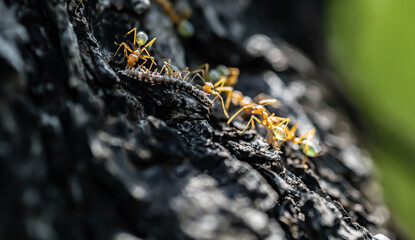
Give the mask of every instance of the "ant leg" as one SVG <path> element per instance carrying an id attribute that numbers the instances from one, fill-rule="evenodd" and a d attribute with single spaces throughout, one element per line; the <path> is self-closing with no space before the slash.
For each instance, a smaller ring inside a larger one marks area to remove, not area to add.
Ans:
<path id="1" fill-rule="evenodd" d="M 191 71 L 191 74 L 196 74 L 193 76 L 197 76 L 201 79 L 202 79 L 203 82 L 206 83 L 205 73 L 203 69 L 198 69 L 200 70 L 195 70 Z M 200 73 L 203 75 L 198 74 Z"/>
<path id="2" fill-rule="evenodd" d="M 154 63 L 154 65 L 157 65 L 155 62 L 153 57 L 149 57 L 144 55 L 139 55 L 139 58 L 145 61 L 140 65 L 140 67 L 144 65 L 147 61 L 149 59 L 151 60 L 151 64 L 149 68 L 150 71 Z"/>
<path id="3" fill-rule="evenodd" d="M 291 133 L 294 137 L 294 135 L 296 131 L 298 126 L 298 122 L 296 123 L 295 123 L 293 127 L 288 131 Z"/>
<path id="4" fill-rule="evenodd" d="M 241 112 L 246 109 L 251 108 L 255 106 L 254 104 L 250 104 L 252 105 L 248 105 L 243 107 L 232 115 L 231 119 L 230 117 L 229 120 L 228 119 L 227 124 L 230 124 L 235 117 Z"/>
<path id="5" fill-rule="evenodd" d="M 127 50 L 131 52 L 133 52 L 129 46 L 124 42 L 123 42 L 120 44 L 114 43 L 119 46 L 116 52 L 115 53 L 107 62 L 109 62 L 116 56 L 118 52 L 121 48 L 122 47 L 124 46 L 124 59 L 127 55 Z"/>
<path id="6" fill-rule="evenodd" d="M 230 90 L 226 95 L 226 101 L 225 105 L 227 110 L 229 110 L 231 99 L 232 101 L 232 98 L 233 88 L 231 92 Z"/>
<path id="7" fill-rule="evenodd" d="M 205 79 L 203 79 L 203 77 L 198 73 L 197 73 L 193 76 L 192 80 L 188 83 L 192 83 L 196 77 L 198 77 L 204 82 L 202 83 L 206 83 Z M 202 88 L 203 88 L 203 86 L 199 86 Z"/>
<path id="8" fill-rule="evenodd" d="M 263 99 L 265 100 L 261 100 L 257 103 L 260 105 L 265 106 L 272 104 L 280 102 L 276 99 Z"/>
<path id="9" fill-rule="evenodd" d="M 147 50 L 146 49 L 147 47 L 152 46 L 152 45 L 156 39 L 157 38 L 154 38 L 146 44 L 141 50 L 141 51 L 145 51 L 147 54 L 148 55 L 150 56 Z"/>
<path id="10" fill-rule="evenodd" d="M 266 138 L 264 149 L 263 151 L 266 151 L 268 146 L 270 136 L 271 130 L 272 129 L 268 128 L 268 132 Z"/>
<path id="11" fill-rule="evenodd" d="M 215 90 L 219 93 L 213 100 L 213 101 L 217 100 L 215 99 L 220 96 L 221 91 L 218 91 L 218 88 L 223 88 L 223 86 L 225 82 L 226 78 L 224 78 L 219 80 L 213 85 L 213 86 Z"/>
<path id="12" fill-rule="evenodd" d="M 143 47 L 141 50 L 142 54 L 144 52 L 148 57 L 152 57 L 151 56 L 146 48 Z"/>
<path id="13" fill-rule="evenodd" d="M 149 46 L 153 46 L 152 45 L 156 39 L 157 38 L 153 38 L 152 40 L 148 42 L 145 46 L 140 49 L 140 56 L 143 51 L 146 55 L 141 56 L 144 57 L 151 59 L 152 63 L 151 62 L 150 68 L 151 70 L 152 64 L 157 65 L 154 60 L 154 56 L 153 58 L 149 53 L 146 48 Z M 134 39 L 134 45 L 136 42 L 136 34 L 135 32 Z M 136 31 L 135 28 L 133 29 L 128 33 L 126 34 L 128 34 L 133 31 Z"/>
<path id="14" fill-rule="evenodd" d="M 227 80 L 228 85 L 233 86 L 238 82 L 238 79 L 240 72 L 238 68 L 228 68 L 228 69 L 230 73 L 230 74 Z"/>
<path id="15" fill-rule="evenodd" d="M 187 83 L 188 77 L 190 74 L 191 73 L 188 69 L 188 67 L 186 67 L 186 68 L 180 71 L 179 69 L 180 76 L 179 76 L 181 80 L 186 81 Z"/>
<path id="16" fill-rule="evenodd" d="M 166 75 L 167 74 L 168 74 L 166 65 L 163 65 L 160 71 L 160 74 L 161 76 L 164 69 Z"/>
<path id="17" fill-rule="evenodd" d="M 232 92 L 234 91 L 232 87 L 228 86 L 219 86 L 221 87 L 216 87 L 218 88 L 214 89 L 220 93 L 223 92 L 227 92 L 226 97 L 226 104 L 225 104 L 227 111 L 229 108 L 230 103 L 232 96 Z M 223 83 L 225 83 L 224 81 Z"/>
<path id="18" fill-rule="evenodd" d="M 284 129 L 285 133 L 287 137 L 276 146 L 279 148 L 280 148 L 284 142 L 288 141 L 286 140 L 290 141 L 291 140 L 294 133 L 291 132 L 294 127 L 295 127 L 296 129 L 296 125 L 293 125 L 295 126 L 290 130 L 289 128 L 288 130 L 286 126 Z M 295 133 L 295 130 L 294 131 Z"/>
<path id="19" fill-rule="evenodd" d="M 181 72 L 186 72 L 186 75 L 185 73 L 184 77 L 180 78 L 184 81 L 188 81 L 186 79 L 190 73 L 188 70 L 184 70 Z M 178 93 L 180 89 L 177 89 L 174 96 L 175 98 Z M 192 81 L 190 83 L 194 80 L 192 78 Z"/>
<path id="20" fill-rule="evenodd" d="M 157 65 L 155 62 L 153 57 L 149 57 L 151 61 L 150 68 L 149 67 L 150 71 L 153 65 Z"/>
<path id="21" fill-rule="evenodd" d="M 140 64 L 140 68 L 141 67 L 147 62 L 147 59 L 145 58 L 141 58 L 140 56 L 140 59 L 144 60 L 142 64 Z"/>
<path id="22" fill-rule="evenodd" d="M 259 119 L 252 115 L 251 116 L 251 117 L 243 131 L 240 133 L 244 133 L 248 128 L 251 123 L 251 125 L 255 126 L 254 121 L 254 120 L 261 124 L 263 123 L 259 120 Z M 254 129 L 256 127 L 253 127 L 253 128 Z"/>
<path id="23" fill-rule="evenodd" d="M 248 129 L 250 124 L 254 124 L 254 116 L 251 116 L 251 117 L 246 126 L 243 130 L 243 131 L 240 132 L 240 134 L 242 134 Z"/>
<path id="24" fill-rule="evenodd" d="M 124 36 L 124 37 L 128 35 L 132 32 L 134 32 L 134 36 L 133 47 L 135 50 L 136 40 L 136 36 L 137 36 L 136 32 L 137 32 L 136 28 L 131 29 L 128 33 L 127 32 Z"/>
<path id="25" fill-rule="evenodd" d="M 229 118 L 229 116 L 225 108 L 224 102 L 222 97 L 221 97 L 219 93 L 215 92 L 212 92 L 212 94 L 213 94 L 220 98 L 223 109 L 224 115 L 225 113 L 226 118 Z M 215 96 L 215 99 L 213 101 L 217 98 Z"/>
<path id="26" fill-rule="evenodd" d="M 299 137 L 297 141 L 298 141 L 300 144 L 302 140 L 307 137 L 307 141 L 312 140 L 314 138 L 316 130 L 314 129 L 309 130 L 307 133 L 306 133 L 303 135 Z M 311 134 L 311 139 L 310 137 Z"/>
<path id="27" fill-rule="evenodd" d="M 305 154 L 302 160 L 302 165 L 304 169 L 307 169 L 309 167 L 305 164 L 308 162 L 308 158 Z"/>
<path id="28" fill-rule="evenodd" d="M 219 80 L 213 85 L 216 89 L 216 87 L 224 87 L 225 81 L 226 83 L 226 78 L 223 78 Z"/>
<path id="29" fill-rule="evenodd" d="M 291 119 L 282 117 L 274 116 L 275 119 L 276 117 L 276 119 L 285 123 L 286 121 L 287 125 L 290 121 L 290 120 Z"/>
<path id="30" fill-rule="evenodd" d="M 278 118 L 280 121 L 280 119 L 284 120 L 280 122 L 277 126 L 278 127 L 284 124 L 285 122 L 285 129 L 290 121 L 290 119 L 289 118 L 285 118 L 275 117 Z"/>
<path id="31" fill-rule="evenodd" d="M 183 77 L 182 79 L 185 81 L 187 81 L 187 79 L 190 74 L 191 73 L 187 70 L 185 70 L 181 72 L 186 72 L 186 73 Z"/>
<path id="32" fill-rule="evenodd" d="M 145 61 L 139 66 L 141 67 L 146 63 L 149 58 L 151 60 L 151 64 L 149 68 L 150 71 L 153 65 L 153 62 L 156 66 L 157 65 L 154 61 L 154 58 L 152 57 L 143 56 L 139 56 L 140 60 L 141 59 Z"/>
<path id="33" fill-rule="evenodd" d="M 210 64 L 207 63 L 203 64 L 195 68 L 195 70 L 191 71 L 191 74 L 198 73 L 202 72 L 202 78 L 203 78 L 205 82 L 206 80 L 206 74 L 208 73 L 209 69 L 209 65 Z"/>
<path id="34" fill-rule="evenodd" d="M 164 61 L 164 66 L 165 64 L 167 76 L 173 76 L 173 69 L 174 67 L 169 63 L 171 62 L 168 62 Z"/>

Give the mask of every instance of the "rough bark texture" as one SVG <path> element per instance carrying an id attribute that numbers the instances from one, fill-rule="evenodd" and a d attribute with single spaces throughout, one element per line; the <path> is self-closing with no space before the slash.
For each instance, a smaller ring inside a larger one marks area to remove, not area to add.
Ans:
<path id="1" fill-rule="evenodd" d="M 0 71 L 1 75 L 0 116 L 0 239 L 326 239 L 373 239 L 378 232 L 393 236 L 384 226 L 388 218 L 388 210 L 382 205 L 376 183 L 371 179 L 372 163 L 366 153 L 357 147 L 350 127 L 332 89 L 325 86 L 321 71 L 301 53 L 281 38 L 300 46 L 318 60 L 325 53 L 321 43 L 320 3 L 309 1 L 294 6 L 283 1 L 189 1 L 193 13 L 190 20 L 196 28 L 195 36 L 186 39 L 179 37 L 170 19 L 157 3 L 143 0 L 100 0 L 66 1 L 0 0 Z M 301 165 L 303 155 L 296 144 L 284 143 L 279 151 L 269 148 L 264 152 L 264 128 L 238 135 L 246 122 L 241 117 L 228 126 L 218 103 L 210 110 L 188 94 L 161 86 L 153 86 L 130 79 L 117 73 L 125 65 L 119 55 L 109 65 L 107 61 L 116 49 L 114 42 L 124 41 L 123 35 L 134 26 L 157 38 L 151 53 L 158 60 L 169 58 L 177 67 L 197 66 L 208 61 L 212 67 L 221 64 L 239 67 L 241 76 L 235 88 L 252 97 L 264 92 L 282 102 L 279 107 L 269 107 L 276 115 L 289 117 L 300 124 L 300 134 L 313 127 L 317 129 L 316 139 L 323 148 L 323 155 L 308 160 L 308 170 Z"/>

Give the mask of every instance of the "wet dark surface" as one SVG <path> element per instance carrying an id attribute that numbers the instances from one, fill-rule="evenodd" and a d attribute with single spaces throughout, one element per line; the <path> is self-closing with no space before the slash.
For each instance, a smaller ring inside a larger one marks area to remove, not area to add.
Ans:
<path id="1" fill-rule="evenodd" d="M 298 1 L 298 6 L 277 1 L 203 1 L 188 1 L 193 11 L 189 20 L 195 27 L 195 36 L 188 38 L 181 38 L 169 18 L 156 3 L 143 0 L 77 1 L 36 1 L 28 0 L 8 1 L 0 0 L 0 69 L 1 73 L 0 122 L 0 239 L 321 239 L 376 239 L 372 236 L 381 233 L 395 240 L 395 234 L 386 227 L 390 212 L 382 203 L 378 185 L 372 179 L 372 162 L 366 151 L 358 148 L 352 127 L 343 113 L 350 107 L 323 83 L 327 80 L 319 68 L 293 45 L 300 47 L 318 62 L 325 62 L 321 21 L 322 3 L 318 1 Z M 317 130 L 316 140 L 324 153 L 308 160 L 306 169 L 302 166 L 303 154 L 297 145 L 285 142 L 279 151 L 270 147 L 264 152 L 265 130 L 260 127 L 240 135 L 236 129 L 243 129 L 246 122 L 240 117 L 228 125 L 218 103 L 210 110 L 188 94 L 161 86 L 137 82 L 116 73 L 125 66 L 120 55 L 107 63 L 116 49 L 114 42 L 124 41 L 123 35 L 133 27 L 148 33 L 150 38 L 158 37 L 150 52 L 158 60 L 167 59 L 180 68 L 197 66 L 207 62 L 213 67 L 219 64 L 238 67 L 241 73 L 236 89 L 251 97 L 265 93 L 279 100 L 281 106 L 268 108 L 279 116 L 289 117 L 299 124 L 299 133 L 303 134 L 313 127 Z"/>

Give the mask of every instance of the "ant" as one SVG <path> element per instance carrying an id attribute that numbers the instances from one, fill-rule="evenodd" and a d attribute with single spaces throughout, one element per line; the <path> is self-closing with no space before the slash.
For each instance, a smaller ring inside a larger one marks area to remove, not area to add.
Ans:
<path id="1" fill-rule="evenodd" d="M 147 62 L 147 58 L 151 60 L 151 64 L 149 69 L 151 70 L 153 64 L 157 65 L 154 60 L 154 56 L 153 58 L 149 53 L 146 48 L 152 45 L 156 39 L 157 38 L 154 38 L 145 45 L 144 44 L 147 42 L 148 38 L 147 34 L 141 31 L 137 33 L 137 32 L 136 28 L 132 28 L 127 34 L 124 35 L 126 36 L 133 32 L 134 32 L 134 38 L 133 47 L 134 51 L 124 42 L 123 42 L 119 44 L 115 43 L 115 44 L 119 46 L 117 50 L 114 55 L 108 62 L 112 60 L 117 54 L 121 47 L 124 47 L 124 58 L 128 56 L 126 69 L 131 69 L 135 67 L 136 62 L 140 59 L 144 60 L 142 64 L 139 66 L 141 67 Z M 135 47 L 137 43 L 138 47 Z M 147 54 L 145 55 L 141 54 L 143 53 Z M 143 47 L 140 46 L 144 45 Z M 130 52 L 130 54 L 127 53 Z"/>
<path id="2" fill-rule="evenodd" d="M 206 63 L 196 68 L 192 73 L 199 73 L 203 74 L 201 78 L 206 82 L 210 81 L 215 82 L 214 85 L 219 94 L 222 92 L 226 92 L 226 102 L 223 107 L 228 111 L 230 104 L 232 97 L 234 91 L 233 86 L 237 83 L 239 74 L 240 72 L 238 68 L 233 68 L 229 67 L 229 68 L 223 65 L 218 65 L 216 69 L 209 70 L 209 65 L 210 64 Z"/>
<path id="3" fill-rule="evenodd" d="M 229 116 L 225 107 L 224 101 L 220 94 L 223 91 L 229 91 L 229 89 L 222 87 L 220 87 L 218 83 L 213 84 L 210 82 L 206 82 L 203 78 L 204 86 L 202 86 L 203 91 L 208 94 L 212 94 L 216 96 L 213 100 L 214 101 L 217 99 L 215 98 L 219 98 L 221 102 L 224 114 L 225 114 L 226 118 L 229 118 Z"/>
<path id="4" fill-rule="evenodd" d="M 199 71 L 200 70 L 192 71 L 190 72 L 187 68 L 184 70 L 179 70 L 171 64 L 168 62 L 164 61 L 164 64 L 160 71 L 160 75 L 164 71 L 165 71 L 166 76 L 170 76 L 174 78 L 178 78 L 184 81 L 187 81 L 190 74 L 194 74 L 193 78 L 191 79 L 189 83 L 190 83 L 197 77 L 198 77 L 202 80 L 204 84 L 203 86 L 197 85 L 195 86 L 201 87 L 205 93 L 210 94 L 212 94 L 216 96 L 213 100 L 213 102 L 217 98 L 219 98 L 221 102 L 223 109 L 226 118 L 230 118 L 225 108 L 224 101 L 222 97 L 220 96 L 220 92 L 224 91 L 228 91 L 228 89 L 218 86 L 222 83 L 221 82 L 213 84 L 205 81 L 205 77 L 200 76 Z M 176 95 L 179 90 L 178 88 L 175 95 Z"/>
<path id="5" fill-rule="evenodd" d="M 180 70 L 176 67 L 171 64 L 170 61 L 164 61 L 164 64 L 160 71 L 160 73 L 161 75 L 164 69 L 166 76 L 182 79 L 183 81 L 187 81 L 189 73 L 190 74 L 192 73 L 186 67 L 184 70 Z"/>
<path id="6" fill-rule="evenodd" d="M 230 124 L 235 117 L 240 113 L 243 111 L 247 111 L 248 112 L 252 115 L 253 114 L 263 115 L 263 119 L 268 117 L 262 114 L 266 114 L 269 115 L 269 113 L 264 107 L 268 105 L 278 103 L 278 100 L 274 99 L 264 99 L 259 101 L 258 104 L 253 102 L 251 98 L 249 97 L 244 96 L 240 91 L 234 91 L 232 94 L 232 100 L 234 101 L 235 105 L 238 105 L 243 106 L 238 111 L 234 113 L 227 123 Z"/>
<path id="7" fill-rule="evenodd" d="M 212 81 L 220 81 L 220 80 L 224 81 L 224 85 L 227 86 L 234 86 L 238 81 L 238 79 L 240 72 L 238 68 L 227 67 L 223 65 L 219 65 L 214 69 L 208 71 L 209 67 L 207 63 L 201 66 L 204 67 L 206 72 L 210 72 L 209 73 L 209 79 Z"/>
<path id="8" fill-rule="evenodd" d="M 232 91 L 232 92 L 227 100 L 227 102 L 229 98 L 229 102 L 232 102 L 235 106 L 239 105 L 243 107 L 249 105 L 253 103 L 252 99 L 250 97 L 246 96 L 243 95 L 242 92 L 241 92 L 237 90 Z"/>
<path id="9" fill-rule="evenodd" d="M 227 67 L 223 65 L 219 65 L 216 69 L 209 70 L 209 74 L 210 80 L 215 81 L 221 82 L 220 86 L 224 89 L 226 89 L 227 90 L 226 101 L 225 105 L 227 110 L 229 110 L 230 102 L 231 102 L 234 90 L 233 87 L 238 81 L 238 79 L 240 72 L 238 68 Z M 205 69 L 207 72 L 207 70 L 209 66 L 207 64 Z"/>
<path id="10" fill-rule="evenodd" d="M 180 79 L 184 81 L 187 81 L 189 73 L 190 75 L 191 73 L 187 67 L 183 70 L 179 70 L 177 67 L 173 66 L 170 62 L 170 60 L 167 61 L 169 62 L 165 61 L 164 60 L 164 64 L 160 71 L 160 74 L 162 74 L 163 70 L 165 71 L 165 75 L 171 77 Z M 180 90 L 181 89 L 177 89 L 174 95 L 175 98 L 176 96 Z M 190 83 L 192 82 L 194 78 L 189 82 Z M 157 68 L 156 71 L 157 73 Z"/>
<path id="11" fill-rule="evenodd" d="M 270 136 L 272 132 L 272 137 L 278 141 L 285 141 L 287 138 L 286 128 L 290 120 L 289 118 L 277 117 L 274 113 L 270 115 L 268 111 L 266 110 L 264 106 L 277 102 L 277 99 L 266 99 L 261 101 L 257 104 L 253 103 L 244 106 L 239 110 L 229 119 L 227 123 L 230 124 L 235 117 L 241 112 L 245 110 L 249 110 L 251 115 L 250 119 L 244 129 L 241 133 L 244 133 L 249 127 L 251 124 L 251 129 L 255 129 L 255 121 L 266 127 L 267 127 L 268 131 L 266 139 L 266 143 L 269 142 Z M 261 120 L 254 115 L 260 115 L 262 120 Z M 264 148 L 266 149 L 267 143 Z"/>
<path id="12" fill-rule="evenodd" d="M 167 13 L 169 17 L 176 26 L 177 24 L 177 29 L 180 35 L 184 37 L 189 37 L 193 35 L 195 30 L 194 29 L 193 25 L 187 20 L 190 16 L 191 14 L 191 9 L 187 8 L 184 10 L 179 14 L 176 13 L 170 1 L 168 0 L 156 0 L 158 4 L 162 6 L 163 10 Z"/>
<path id="13" fill-rule="evenodd" d="M 239 69 L 235 68 L 228 68 L 224 65 L 220 65 L 215 69 L 209 71 L 209 64 L 206 63 L 196 68 L 197 69 L 190 73 L 194 74 L 202 79 L 204 83 L 203 90 L 207 93 L 211 93 L 217 96 L 214 98 L 220 98 L 223 109 L 225 114 L 228 119 L 229 117 L 227 110 L 229 106 L 231 99 L 232 93 L 234 92 L 233 85 L 236 84 L 239 73 Z M 226 105 L 223 99 L 220 94 L 223 92 L 226 92 L 227 98 Z M 217 81 L 214 83 L 208 82 L 208 80 L 213 81 Z M 203 74 L 201 77 L 199 73 Z"/>
<path id="14" fill-rule="evenodd" d="M 316 145 L 312 142 L 313 137 L 314 138 L 316 131 L 315 129 L 312 129 L 303 135 L 299 137 L 295 137 L 295 133 L 297 129 L 298 125 L 298 123 L 296 123 L 289 129 L 286 128 L 285 130 L 287 137 L 280 145 L 284 142 L 286 141 L 290 141 L 296 144 L 299 144 L 301 149 L 305 156 L 303 159 L 302 164 L 304 166 L 306 166 L 307 157 L 315 157 L 319 155 L 320 151 Z"/>

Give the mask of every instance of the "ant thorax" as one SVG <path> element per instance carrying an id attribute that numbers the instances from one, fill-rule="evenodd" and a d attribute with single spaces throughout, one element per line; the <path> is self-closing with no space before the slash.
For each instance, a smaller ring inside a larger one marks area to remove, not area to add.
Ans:
<path id="1" fill-rule="evenodd" d="M 266 111 L 264 107 L 260 105 L 256 105 L 252 110 L 252 113 L 255 114 L 261 114 L 263 115 Z"/>
<path id="2" fill-rule="evenodd" d="M 280 121 L 275 117 L 270 117 L 268 118 L 270 123 L 273 125 L 275 125 L 279 123 Z"/>

